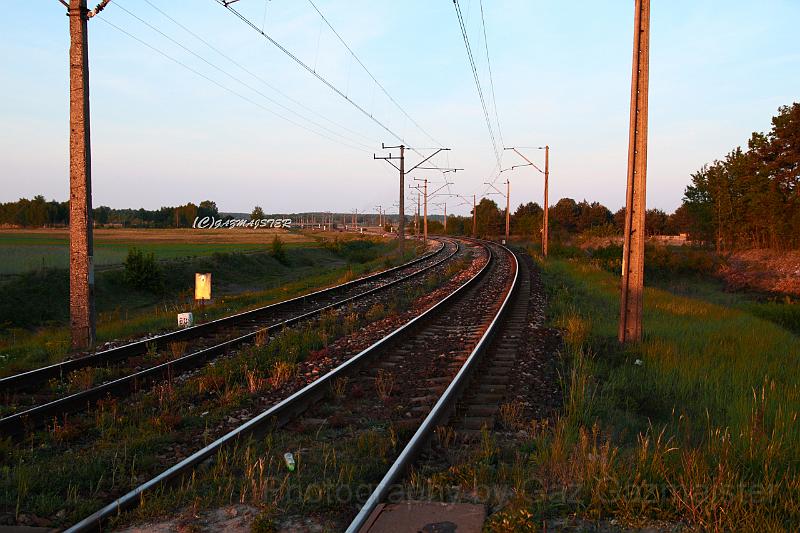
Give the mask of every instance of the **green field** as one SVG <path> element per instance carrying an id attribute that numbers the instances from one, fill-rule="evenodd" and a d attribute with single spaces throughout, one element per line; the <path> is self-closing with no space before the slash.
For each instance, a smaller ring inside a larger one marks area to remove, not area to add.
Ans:
<path id="1" fill-rule="evenodd" d="M 247 236 L 221 233 L 206 236 L 212 238 L 229 238 L 235 242 L 182 242 L 169 232 L 138 230 L 136 242 L 116 240 L 108 248 L 120 251 L 120 267 L 97 271 L 95 286 L 98 332 L 98 341 L 120 339 L 175 327 L 176 313 L 193 309 L 194 272 L 212 272 L 212 304 L 195 310 L 199 320 L 207 320 L 347 280 L 364 273 L 401 263 L 420 251 L 410 249 L 404 258 L 396 254 L 394 242 L 351 235 L 281 235 L 286 241 L 282 255 L 276 255 L 270 243 L 252 243 Z M 61 359 L 68 352 L 69 276 L 67 268 L 36 268 L 5 277 L 0 283 L 0 374 L 7 374 Z M 132 285 L 123 263 L 130 247 L 153 251 L 156 259 L 158 284 L 153 288 Z M 17 236 L 16 246 L 22 246 L 26 252 L 37 253 L 40 246 L 54 246 L 44 237 Z M 258 239 L 275 238 L 274 234 L 259 234 Z M 37 243 L 25 246 L 19 243 L 26 238 Z M 1 233 L 6 239 L 6 244 L 14 240 Z"/>
<path id="2" fill-rule="evenodd" d="M 129 248 L 134 246 L 148 252 L 153 252 L 158 260 L 165 260 L 192 257 L 208 256 L 214 253 L 255 252 L 267 250 L 274 233 L 264 232 L 261 237 L 247 231 L 243 236 L 230 232 L 226 233 L 197 231 L 193 234 L 188 231 L 170 230 L 95 230 L 94 262 L 98 270 L 123 264 Z M 66 231 L 20 231 L 0 231 L 0 276 L 16 275 L 33 270 L 48 268 L 69 268 L 68 246 L 69 240 Z M 291 244 L 311 241 L 293 234 L 281 236 Z"/>

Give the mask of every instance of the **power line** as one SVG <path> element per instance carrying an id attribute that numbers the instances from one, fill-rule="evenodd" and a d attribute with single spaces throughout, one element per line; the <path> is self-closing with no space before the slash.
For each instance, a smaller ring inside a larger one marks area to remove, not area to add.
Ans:
<path id="1" fill-rule="evenodd" d="M 249 26 L 303 68 L 341 97 L 357 109 L 363 114 L 403 144 L 407 144 L 403 138 L 388 127 L 326 79 L 310 67 L 277 41 L 260 29 L 252 22 L 238 11 L 233 8 L 224 0 L 213 0 L 232 13 L 243 22 Z"/>
<path id="2" fill-rule="evenodd" d="M 482 25 L 488 71 L 490 82 L 491 91 L 496 123 L 497 123 L 498 134 L 500 138 L 501 145 L 505 146 L 500 123 L 497 107 L 493 77 L 490 58 L 486 28 L 482 0 L 480 0 L 480 5 L 481 21 Z"/>
<path id="3" fill-rule="evenodd" d="M 430 140 L 435 144 L 439 146 L 443 146 L 443 144 L 434 138 L 413 119 L 406 111 L 391 95 L 387 90 L 376 78 L 336 30 L 312 0 L 309 0 L 309 2 L 322 19 L 348 51 L 386 96 L 403 114 L 410 121 Z"/>
<path id="4" fill-rule="evenodd" d="M 361 152 L 368 152 L 361 148 L 339 140 L 305 126 L 266 107 L 246 96 L 226 86 L 161 50 L 109 21 L 105 18 L 100 18 L 99 20 L 141 44 L 207 81 L 249 103 L 298 127 L 334 142 Z"/>
<path id="5" fill-rule="evenodd" d="M 350 143 L 356 144 L 366 149 L 371 147 L 358 141 L 347 137 L 299 113 L 275 100 L 217 65 L 213 63 L 175 39 L 165 33 L 150 23 L 133 13 L 117 2 L 117 7 L 127 14 L 168 40 L 216 70 L 238 83 L 249 89 L 273 104 L 323 130 Z"/>
<path id="6" fill-rule="evenodd" d="M 335 121 L 328 118 L 317 111 L 309 107 L 273 85 L 238 62 L 185 26 L 148 0 L 143 0 L 149 5 L 163 16 L 179 27 L 213 51 L 261 83 L 275 92 L 303 109 L 325 121 L 365 140 L 369 142 L 373 142 L 373 140 Z M 267 0 L 265 2 L 264 21 L 266 17 L 266 10 Z"/>
<path id="7" fill-rule="evenodd" d="M 468 34 L 458 0 L 453 0 L 454 5 L 461 30 L 471 68 L 480 100 L 495 156 L 498 166 L 500 166 L 500 155 L 489 115 L 487 108 L 476 65 L 470 44 Z"/>

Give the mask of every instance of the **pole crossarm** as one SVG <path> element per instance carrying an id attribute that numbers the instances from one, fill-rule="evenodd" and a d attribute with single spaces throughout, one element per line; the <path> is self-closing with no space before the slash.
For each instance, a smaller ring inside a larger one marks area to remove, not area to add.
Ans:
<path id="1" fill-rule="evenodd" d="M 496 192 L 490 192 L 487 194 L 500 194 L 501 196 L 506 197 L 506 194 L 501 191 L 495 187 L 493 183 L 488 182 L 484 182 L 485 185 L 489 185 Z"/>
<path id="2" fill-rule="evenodd" d="M 443 151 L 448 151 L 451 149 L 447 148 L 439 148 L 433 153 L 418 163 L 418 164 L 406 171 L 406 173 L 409 173 L 420 167 L 421 165 L 429 160 L 439 153 Z"/>
<path id="3" fill-rule="evenodd" d="M 527 166 L 532 166 L 541 173 L 544 174 L 544 171 L 531 161 L 522 153 L 518 149 L 514 147 L 504 147 L 504 152 L 509 150 L 513 151 L 518 154 L 521 158 L 525 160 L 527 164 L 523 165 L 516 165 L 511 167 L 512 171 L 515 168 Z"/>

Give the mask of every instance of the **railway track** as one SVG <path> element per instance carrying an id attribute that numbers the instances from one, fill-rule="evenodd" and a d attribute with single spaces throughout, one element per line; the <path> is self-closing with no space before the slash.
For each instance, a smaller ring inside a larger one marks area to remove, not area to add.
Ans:
<path id="1" fill-rule="evenodd" d="M 11 405 L 17 411 L 0 419 L 0 436 L 20 436 L 56 418 L 89 408 L 99 400 L 124 396 L 145 388 L 158 381 L 171 379 L 179 374 L 201 366 L 218 357 L 272 331 L 280 330 L 320 316 L 325 312 L 373 297 L 388 289 L 417 278 L 452 259 L 460 250 L 457 242 L 445 238 L 436 250 L 400 266 L 339 285 L 281 302 L 170 333 L 0 379 L 0 392 L 7 410 Z M 60 395 L 54 390 L 75 372 L 86 372 L 101 367 L 113 377 L 103 383 L 72 394 Z M 149 366 L 142 364 L 143 354 L 165 352 Z M 177 344 L 184 353 L 170 353 Z"/>
<path id="2" fill-rule="evenodd" d="M 281 432 L 290 434 L 300 428 L 319 421 L 320 399 L 331 396 L 333 390 L 343 383 L 351 385 L 352 397 L 336 407 L 349 413 L 349 432 L 358 433 L 361 425 L 386 424 L 405 428 L 401 433 L 406 434 L 414 428 L 413 434 L 350 526 L 355 532 L 385 495 L 385 490 L 395 482 L 426 444 L 435 429 L 448 418 L 509 311 L 511 298 L 518 290 L 518 263 L 513 253 L 498 245 L 483 243 L 486 259 L 469 279 L 425 311 L 306 386 L 116 500 L 73 526 L 67 531 L 86 531 L 98 529 L 106 521 L 122 511 L 138 505 L 149 492 L 165 488 L 165 484 L 189 477 L 199 465 L 205 464 L 223 449 L 268 433 Z M 355 394 L 355 388 L 381 390 L 380 382 L 390 375 L 392 384 L 378 394 Z"/>

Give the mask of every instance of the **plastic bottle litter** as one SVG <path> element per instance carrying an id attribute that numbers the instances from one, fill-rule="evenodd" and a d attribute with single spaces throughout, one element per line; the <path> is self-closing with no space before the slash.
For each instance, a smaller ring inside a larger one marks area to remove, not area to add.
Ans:
<path id="1" fill-rule="evenodd" d="M 291 452 L 287 452 L 284 454 L 284 458 L 287 468 L 290 472 L 294 472 L 296 467 L 296 463 L 293 455 Z"/>

